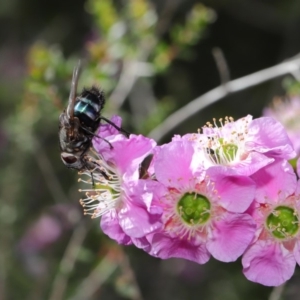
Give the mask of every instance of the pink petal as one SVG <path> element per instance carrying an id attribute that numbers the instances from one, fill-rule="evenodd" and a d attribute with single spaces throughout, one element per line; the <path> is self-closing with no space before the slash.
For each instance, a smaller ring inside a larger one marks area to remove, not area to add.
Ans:
<path id="1" fill-rule="evenodd" d="M 103 121 L 100 125 L 97 132 L 96 131 L 97 136 L 98 136 L 102 138 L 94 137 L 93 140 L 93 144 L 94 148 L 99 152 L 97 153 L 101 153 L 105 151 L 109 151 L 110 150 L 110 146 L 108 142 L 103 139 L 107 140 L 111 138 L 116 135 L 120 134 L 119 130 L 118 130 L 113 126 Z M 116 126 L 121 127 L 122 119 L 120 116 L 115 115 L 109 120 L 116 125 Z"/>
<path id="2" fill-rule="evenodd" d="M 105 161 L 116 166 L 119 171 L 120 175 L 125 175 L 124 179 L 125 181 L 132 180 L 137 180 L 139 175 L 139 167 L 141 163 L 146 156 L 151 153 L 156 144 L 154 140 L 148 138 L 141 135 L 135 135 L 131 134 L 129 138 L 128 138 L 121 134 L 117 134 L 115 135 L 109 136 L 106 138 L 108 142 L 102 141 L 100 142 L 96 141 L 92 142 L 95 149 L 102 157 Z"/>
<path id="3" fill-rule="evenodd" d="M 256 225 L 252 218 L 248 215 L 244 214 L 234 214 L 228 213 L 224 218 L 219 221 L 214 223 L 214 228 L 212 232 L 211 236 L 207 244 L 207 248 L 213 257 L 221 261 L 226 262 L 235 261 L 239 256 L 243 254 L 245 250 L 249 245 L 253 238 L 255 233 Z"/>
<path id="4" fill-rule="evenodd" d="M 179 258 L 183 258 L 189 260 L 202 264 L 206 263 L 209 259 L 210 255 L 205 246 L 205 244 L 197 242 L 192 239 L 188 241 L 187 240 L 178 238 L 179 237 L 173 238 L 161 233 L 157 233 L 153 235 L 152 244 L 152 249 L 149 254 L 163 259 L 167 259 L 173 257 Z"/>
<path id="5" fill-rule="evenodd" d="M 128 245 L 132 244 L 130 237 L 126 235 L 120 226 L 119 223 L 117 216 L 115 211 L 112 210 L 101 217 L 101 223 L 100 221 L 102 231 L 112 239 L 116 241 L 120 244 Z"/>
<path id="6" fill-rule="evenodd" d="M 300 265 L 300 242 L 298 239 L 297 242 L 296 242 L 293 250 L 294 256 L 296 260 L 298 265 Z"/>
<path id="7" fill-rule="evenodd" d="M 253 180 L 248 177 L 235 175 L 231 176 L 231 174 L 235 174 L 229 169 L 225 167 L 219 166 L 211 167 L 208 171 L 207 169 L 207 174 L 214 183 L 217 194 L 220 198 L 219 204 L 223 207 L 232 212 L 242 213 L 249 207 L 254 199 L 255 195 L 255 184 Z"/>
<path id="8" fill-rule="evenodd" d="M 135 246 L 140 249 L 144 250 L 144 251 L 149 253 L 151 250 L 151 245 L 146 237 L 141 237 L 143 238 L 132 238 L 132 241 Z"/>
<path id="9" fill-rule="evenodd" d="M 244 132 L 245 124 L 250 123 L 251 123 L 253 117 L 250 115 L 248 115 L 244 117 L 237 120 L 233 122 L 229 122 L 225 124 L 221 127 L 203 127 L 202 129 L 204 134 L 207 135 L 215 135 L 219 136 L 219 132 L 221 131 L 222 132 L 222 136 L 225 136 L 230 137 L 233 131 L 238 132 Z"/>
<path id="10" fill-rule="evenodd" d="M 167 192 L 164 186 L 158 182 L 150 180 L 139 180 L 136 184 L 130 186 L 124 185 L 126 197 L 123 200 L 124 205 L 118 213 L 119 221 L 120 225 L 126 234 L 133 238 L 140 238 L 157 230 L 162 227 L 162 222 L 161 218 L 163 211 L 160 201 L 161 197 Z"/>
<path id="11" fill-rule="evenodd" d="M 128 236 L 136 238 L 140 238 L 161 228 L 162 224 L 161 216 L 162 210 L 160 214 L 151 214 L 147 212 L 146 207 L 139 206 L 134 203 L 130 201 L 126 201 L 123 207 L 118 214 L 119 220 L 120 225 L 123 230 Z"/>
<path id="12" fill-rule="evenodd" d="M 283 126 L 279 122 L 272 118 L 268 117 L 260 117 L 262 118 L 255 119 L 249 124 L 248 131 L 247 142 L 246 144 L 249 151 L 253 150 L 262 153 L 268 153 L 268 156 L 276 158 L 293 159 L 296 155 L 291 142 Z"/>
<path id="13" fill-rule="evenodd" d="M 156 150 L 154 163 L 155 173 L 158 180 L 166 186 L 170 186 L 176 188 L 180 190 L 185 189 L 194 188 L 195 184 L 195 176 L 199 176 L 203 173 L 200 163 L 193 147 L 192 142 L 184 140 L 179 141 L 175 140 L 170 143 L 157 148 Z"/>
<path id="14" fill-rule="evenodd" d="M 142 179 L 130 185 L 124 185 L 126 188 L 126 194 L 135 204 L 140 206 L 144 206 L 149 213 L 153 214 L 157 214 L 162 215 L 161 198 L 169 193 L 165 186 L 158 182 L 153 180 L 142 180 Z"/>
<path id="15" fill-rule="evenodd" d="M 267 165 L 272 163 L 274 160 L 274 158 L 270 158 L 260 153 L 256 152 L 251 152 L 245 159 L 233 164 L 232 166 L 229 166 L 229 168 L 234 168 L 236 171 L 238 175 L 250 176 L 251 175 Z"/>
<path id="16" fill-rule="evenodd" d="M 120 133 L 119 130 L 110 124 L 104 121 L 103 120 L 96 134 L 104 138 L 109 136 L 118 134 Z M 116 115 L 115 115 L 111 117 L 110 121 L 116 125 L 116 126 L 121 127 L 122 122 L 122 118 L 120 116 Z M 95 136 L 94 140 L 99 142 L 103 141 Z"/>
<path id="17" fill-rule="evenodd" d="M 112 135 L 105 137 L 106 141 L 102 139 L 98 138 L 94 138 L 93 141 L 93 147 L 95 148 L 96 152 L 100 154 L 102 158 L 106 161 L 111 161 L 114 157 L 115 155 L 114 148 L 113 144 L 119 141 L 122 141 L 127 139 L 124 135 L 120 134 L 114 134 L 116 135 Z"/>
<path id="18" fill-rule="evenodd" d="M 271 200 L 277 200 L 280 191 L 281 198 L 286 197 L 294 193 L 296 189 L 296 176 L 291 166 L 287 161 L 283 160 L 276 160 L 275 162 L 269 165 L 255 173 L 251 177 L 255 182 L 257 187 L 256 192 L 256 200 L 261 203 L 265 203 L 265 199 L 267 198 Z"/>
<path id="19" fill-rule="evenodd" d="M 141 135 L 135 136 L 137 135 L 130 135 L 130 139 L 123 140 L 118 143 L 114 144 L 114 153 L 115 151 L 114 161 L 117 166 L 122 173 L 132 173 L 136 172 L 138 175 L 139 166 L 145 157 L 152 152 L 153 149 L 156 145 L 155 141 Z"/>
<path id="20" fill-rule="evenodd" d="M 259 241 L 252 245 L 249 249 L 244 255 L 242 259 L 242 263 L 244 268 L 243 271 L 247 279 L 267 286 L 278 286 L 291 278 L 294 272 L 295 267 L 296 263 L 295 259 L 292 253 L 291 253 L 279 244 L 275 243 L 268 243 L 263 241 Z"/>
<path id="21" fill-rule="evenodd" d="M 113 148 L 110 148 L 108 143 L 106 148 L 95 148 L 102 156 L 106 161 L 115 165 L 121 174 L 125 174 L 124 180 L 126 181 L 134 179 L 138 179 L 139 173 L 139 166 L 143 160 L 147 155 L 151 153 L 156 144 L 154 140 L 148 138 L 141 135 L 135 135 L 131 134 L 129 138 L 119 134 L 107 139 L 111 144 Z"/>

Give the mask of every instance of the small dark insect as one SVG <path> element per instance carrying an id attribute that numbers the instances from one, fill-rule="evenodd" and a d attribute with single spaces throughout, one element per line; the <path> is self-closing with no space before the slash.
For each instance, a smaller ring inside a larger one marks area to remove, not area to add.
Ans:
<path id="1" fill-rule="evenodd" d="M 149 155 L 145 157 L 143 161 L 141 163 L 139 167 L 139 179 L 146 179 L 150 177 L 148 171 L 148 169 L 151 163 L 153 158 L 153 154 L 149 154 Z"/>
<path id="2" fill-rule="evenodd" d="M 101 137 L 94 134 L 100 125 L 101 119 L 112 125 L 118 130 L 128 136 L 127 132 L 113 123 L 109 120 L 100 115 L 105 103 L 105 99 L 103 91 L 95 87 L 91 87 L 90 89 L 84 89 L 80 95 L 76 95 L 78 81 L 79 75 L 80 65 L 79 63 L 75 69 L 74 68 L 69 99 L 67 108 L 61 114 L 59 118 L 59 137 L 61 153 L 61 158 L 63 162 L 68 168 L 72 168 L 80 171 L 87 170 L 92 171 L 95 167 L 95 163 L 87 156 L 87 152 L 91 146 L 93 137 L 96 136 L 106 141 L 112 147 L 108 141 Z"/>

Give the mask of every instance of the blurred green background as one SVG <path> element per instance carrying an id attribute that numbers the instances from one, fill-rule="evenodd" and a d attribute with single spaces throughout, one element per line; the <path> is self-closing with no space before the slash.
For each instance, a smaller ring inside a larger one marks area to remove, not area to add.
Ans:
<path id="1" fill-rule="evenodd" d="M 207 300 L 272 299 L 272 289 L 248 281 L 244 278 L 240 261 L 227 264 L 211 260 L 203 266 L 179 259 L 161 260 L 151 257 L 137 248 L 119 246 L 101 233 L 98 219 L 94 220 L 84 217 L 78 201 L 80 197 L 77 172 L 66 169 L 60 160 L 58 137 L 58 116 L 66 106 L 73 69 L 80 58 L 84 62 L 78 88 L 97 84 L 104 89 L 108 100 L 103 114 L 107 117 L 117 113 L 123 117 L 123 127 L 132 132 L 147 135 L 172 113 L 202 94 L 221 84 L 221 78 L 232 80 L 272 66 L 297 54 L 300 49 L 300 0 L 208 0 L 200 2 L 189 0 L 148 1 L 144 0 L 73 0 L 33 1 L 10 0 L 0 2 L 0 196 L 0 299 L 84 299 Z M 238 118 L 248 114 L 259 117 L 263 109 L 274 97 L 297 91 L 298 83 L 290 76 L 285 76 L 230 95 L 194 115 L 172 129 L 160 142 L 168 142 L 173 135 L 194 132 L 207 121 L 228 115 Z M 300 273 L 298 267 L 294 276 L 286 285 L 281 299 L 300 299 Z M 220 71 L 217 66 L 225 63 L 225 67 Z"/>

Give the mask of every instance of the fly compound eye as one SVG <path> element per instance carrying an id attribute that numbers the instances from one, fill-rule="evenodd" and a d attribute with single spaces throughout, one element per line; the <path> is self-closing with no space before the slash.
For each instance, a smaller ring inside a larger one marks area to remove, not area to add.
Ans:
<path id="1" fill-rule="evenodd" d="M 78 160 L 79 159 L 75 156 L 71 154 L 64 152 L 61 153 L 61 158 L 63 162 L 67 165 L 71 165 L 75 164 Z"/>

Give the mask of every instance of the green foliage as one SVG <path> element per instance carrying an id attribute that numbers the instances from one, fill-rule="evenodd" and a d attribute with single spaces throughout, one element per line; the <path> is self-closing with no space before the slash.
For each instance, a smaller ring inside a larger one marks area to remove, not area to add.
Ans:
<path id="1" fill-rule="evenodd" d="M 159 16 L 153 6 L 145 0 L 130 0 L 127 5 L 118 9 L 114 7 L 112 1 L 106 1 L 88 0 L 86 8 L 91 15 L 95 25 L 93 38 L 87 41 L 85 45 L 86 58 L 83 64 L 81 78 L 79 84 L 79 90 L 82 86 L 101 85 L 108 97 L 117 86 L 120 75 L 124 71 L 125 65 L 131 62 L 146 62 L 151 73 L 133 74 L 137 78 L 141 76 L 153 76 L 166 71 L 174 59 L 181 56 L 194 44 L 201 38 L 207 25 L 214 20 L 214 13 L 203 5 L 195 5 L 190 12 L 183 24 L 176 24 L 170 31 L 170 39 L 162 39 L 157 28 L 160 21 Z M 36 124 L 37 129 L 42 126 L 40 122 L 53 123 L 61 110 L 66 106 L 72 71 L 80 57 L 65 58 L 59 45 L 49 46 L 38 41 L 30 49 L 28 53 L 28 77 L 26 81 L 26 91 L 20 113 L 20 122 L 11 122 L 19 124 L 26 122 L 21 117 L 24 106 L 31 110 L 30 115 L 30 120 L 26 126 L 32 126 Z M 165 118 L 168 113 L 176 107 L 158 103 L 154 109 L 144 118 L 145 124 L 139 126 L 150 130 Z M 119 105 L 109 100 L 105 110 L 115 114 L 119 109 Z M 15 133 L 16 139 L 20 140 L 20 134 Z M 24 113 L 24 118 L 30 114 Z M 128 126 L 134 127 L 134 123 Z"/>
<path id="2" fill-rule="evenodd" d="M 92 0 L 87 3 L 86 8 L 89 13 L 94 16 L 94 19 L 98 27 L 101 28 L 104 34 L 108 34 L 108 33 L 111 28 L 118 20 L 118 18 L 117 13 L 113 5 L 113 1 L 109 0 L 105 1 L 103 1 Z"/>
<path id="3" fill-rule="evenodd" d="M 291 77 L 285 77 L 282 83 L 284 88 L 289 96 L 299 96 L 300 94 L 300 82 L 297 80 Z"/>
<path id="4" fill-rule="evenodd" d="M 213 10 L 207 9 L 204 5 L 200 4 L 196 4 L 187 16 L 186 21 L 184 25 L 180 25 L 178 24 L 174 26 L 171 31 L 171 36 L 172 44 L 176 46 L 180 50 L 176 50 L 181 54 L 184 54 L 188 47 L 196 44 L 203 35 L 207 25 L 215 20 L 215 14 Z"/>

